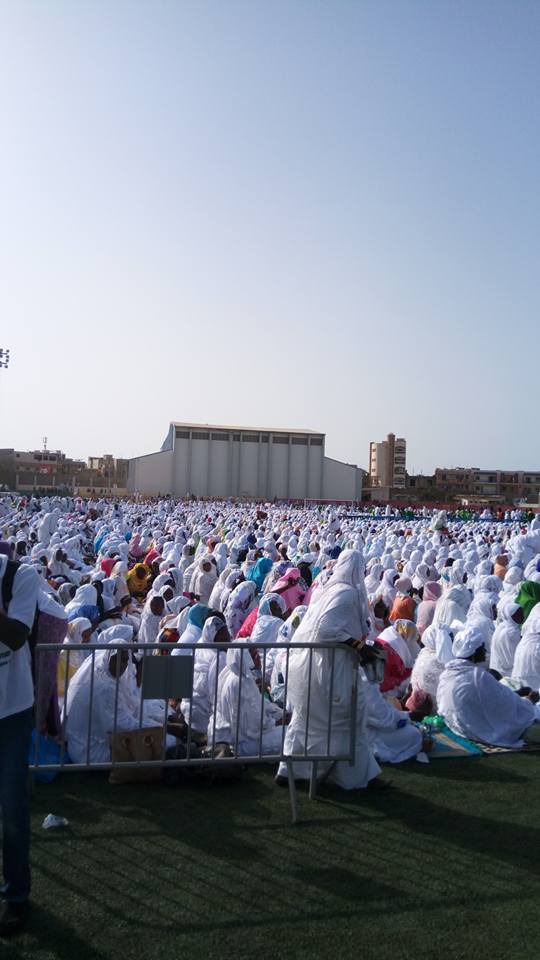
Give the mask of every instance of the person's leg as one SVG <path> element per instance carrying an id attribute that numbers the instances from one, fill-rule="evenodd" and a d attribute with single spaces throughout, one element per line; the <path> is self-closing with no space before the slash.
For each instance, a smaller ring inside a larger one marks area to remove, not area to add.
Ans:
<path id="1" fill-rule="evenodd" d="M 33 719 L 33 710 L 31 709 L 0 720 L 0 803 L 3 819 L 3 867 L 5 886 L 2 890 L 2 899 L 19 904 L 25 903 L 29 897 L 31 881 L 29 859 L 30 837 L 30 814 L 28 784 L 28 765 Z"/>

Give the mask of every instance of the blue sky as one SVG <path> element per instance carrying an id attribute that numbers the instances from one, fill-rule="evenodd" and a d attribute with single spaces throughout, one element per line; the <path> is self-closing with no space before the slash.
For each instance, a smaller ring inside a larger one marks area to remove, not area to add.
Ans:
<path id="1" fill-rule="evenodd" d="M 170 420 L 311 428 L 327 432 L 327 454 L 366 466 L 370 439 L 382 439 L 390 430 L 409 439 L 408 468 L 428 472 L 438 465 L 538 468 L 540 443 L 530 423 L 538 365 L 540 286 L 540 109 L 540 3 L 491 0 L 375 0 L 368 2 L 277 0 L 146 0 L 8 0 L 0 7 L 0 274 L 0 345 L 12 348 L 11 368 L 0 372 L 0 445 L 33 448 L 47 434 L 50 446 L 81 456 L 108 452 L 127 457 L 159 448 Z"/>

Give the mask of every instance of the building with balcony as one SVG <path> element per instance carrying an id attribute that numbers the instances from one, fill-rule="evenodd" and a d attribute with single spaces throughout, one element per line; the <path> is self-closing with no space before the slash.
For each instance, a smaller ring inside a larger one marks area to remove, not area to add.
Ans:
<path id="1" fill-rule="evenodd" d="M 540 495 L 540 469 L 529 471 L 506 471 L 497 469 L 483 470 L 477 467 L 459 467 L 455 468 L 437 468 L 435 472 L 435 487 L 443 493 L 456 497 L 466 498 L 471 497 L 507 503 L 522 502 L 537 503 Z"/>
<path id="2" fill-rule="evenodd" d="M 371 441 L 370 445 L 369 458 L 369 482 L 371 487 L 378 487 L 404 489 L 406 485 L 406 439 L 397 437 L 391 432 L 384 441 L 380 442 Z"/>

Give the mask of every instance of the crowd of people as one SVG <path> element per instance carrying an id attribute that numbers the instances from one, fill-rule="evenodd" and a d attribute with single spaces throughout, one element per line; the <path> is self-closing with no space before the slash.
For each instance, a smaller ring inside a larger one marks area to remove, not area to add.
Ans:
<path id="1" fill-rule="evenodd" d="M 213 756 L 284 758 L 275 775 L 279 785 L 310 776 L 312 757 L 342 759 L 319 763 L 319 774 L 348 789 L 383 786 L 379 764 L 426 758 L 431 746 L 426 718 L 440 717 L 454 735 L 482 744 L 518 750 L 540 740 L 540 517 L 450 519 L 442 512 L 425 510 L 412 521 L 387 511 L 376 518 L 349 514 L 346 509 L 232 502 L 15 497 L 0 497 L 0 798 L 4 819 L 3 860 L 9 904 L 25 903 L 29 888 L 27 805 L 24 783 L 30 734 L 61 744 L 73 763 L 110 763 L 113 732 L 161 728 L 167 756 L 185 756 L 186 741 Z M 142 699 L 141 687 L 146 656 L 191 656 L 193 669 L 192 695 L 170 701 Z M 354 763 L 348 760 L 354 724 Z"/>
<path id="2" fill-rule="evenodd" d="M 293 640 L 310 645 L 346 643 L 353 656 L 333 657 L 332 698 L 344 706 L 343 733 L 350 710 L 351 675 L 358 669 L 358 731 L 359 777 L 338 763 L 331 775 L 339 782 L 363 787 L 379 768 L 365 756 L 396 763 L 424 751 L 420 720 L 439 713 L 456 734 L 489 744 L 516 748 L 535 735 L 540 669 L 540 518 L 527 523 L 449 521 L 445 514 L 428 512 L 408 526 L 385 510 L 384 522 L 347 515 L 345 510 L 215 502 L 128 501 L 4 498 L 0 503 L 1 554 L 35 572 L 38 585 L 34 642 L 56 645 L 37 658 L 35 722 L 39 734 L 65 739 L 72 762 L 106 762 L 111 757 L 110 730 L 169 725 L 189 727 L 195 742 L 227 743 L 239 756 L 253 754 L 262 735 L 263 752 L 297 754 L 305 740 L 305 702 L 310 695 L 308 753 L 323 752 L 315 730 L 319 716 L 322 738 L 328 715 L 330 649 L 281 653 L 280 644 Z M 119 645 L 135 643 L 160 646 L 155 653 L 193 656 L 192 644 L 204 645 L 195 655 L 193 695 L 178 702 L 141 701 L 140 684 L 143 651 L 118 653 Z M 368 663 L 382 660 L 384 674 L 375 680 Z M 340 719 L 335 718 L 334 749 L 339 753 Z M 9 664 L 0 673 L 0 698 L 9 675 Z M 246 650 L 223 648 L 233 640 L 244 640 Z M 95 642 L 113 647 L 89 655 Z M 62 652 L 62 644 L 75 644 L 81 648 Z"/>

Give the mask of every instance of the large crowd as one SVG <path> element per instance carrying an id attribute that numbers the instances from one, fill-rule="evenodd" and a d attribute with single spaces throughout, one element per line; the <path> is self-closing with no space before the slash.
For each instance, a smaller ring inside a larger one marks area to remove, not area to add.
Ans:
<path id="1" fill-rule="evenodd" d="M 429 732 L 439 724 L 462 743 L 518 750 L 540 743 L 540 518 L 519 513 L 462 517 L 425 509 L 408 517 L 389 508 L 368 516 L 337 508 L 252 503 L 20 497 L 11 494 L 0 497 L 0 804 L 3 817 L 3 873 L 0 936 L 17 930 L 23 922 L 30 892 L 30 827 L 27 773 L 32 734 L 35 748 L 52 745 L 74 764 L 117 764 L 116 741 L 161 733 L 157 772 L 164 759 L 228 757 L 237 768 L 249 757 L 282 759 L 275 778 L 278 785 L 310 777 L 316 757 L 318 774 L 347 789 L 385 787 L 379 764 L 427 758 L 434 741 Z M 192 673 L 189 689 L 178 699 L 151 699 L 144 679 L 157 668 Z M 149 661 L 152 656 L 191 658 L 191 664 Z"/>
<path id="2" fill-rule="evenodd" d="M 379 517 L 350 516 L 345 509 L 227 502 L 126 501 L 9 497 L 0 500 L 0 554 L 33 572 L 37 586 L 37 615 L 32 627 L 34 643 L 54 645 L 37 658 L 35 721 L 38 733 L 65 742 L 72 762 L 107 762 L 111 757 L 111 731 L 167 726 L 166 746 L 172 750 L 187 737 L 199 745 L 226 745 L 237 756 L 284 753 L 292 757 L 327 753 L 328 715 L 332 711 L 331 753 L 345 752 L 350 723 L 352 679 L 357 677 L 356 764 L 336 763 L 329 776 L 344 787 L 364 787 L 379 774 L 378 761 L 395 763 L 426 753 L 425 718 L 439 715 L 456 735 L 489 745 L 518 748 L 538 737 L 540 673 L 540 519 L 499 521 L 486 514 L 468 522 L 424 509 L 420 518 L 405 522 L 388 509 Z M 155 654 L 194 656 L 193 696 L 177 701 L 141 700 L 141 661 L 155 643 Z M 17 686 L 14 660 L 31 655 L 32 643 L 18 654 L 0 653 L 0 702 Z M 307 763 L 294 766 L 296 777 L 309 776 Z M 307 647 L 289 651 L 279 646 L 293 640 Z M 347 645 L 346 655 L 336 657 L 331 645 Z M 225 649 L 230 640 L 243 640 L 246 648 Z M 146 645 L 144 650 L 120 649 L 135 642 Z M 63 644 L 80 644 L 78 649 L 62 650 Z M 112 646 L 91 652 L 94 644 Z"/>

